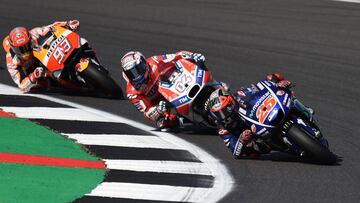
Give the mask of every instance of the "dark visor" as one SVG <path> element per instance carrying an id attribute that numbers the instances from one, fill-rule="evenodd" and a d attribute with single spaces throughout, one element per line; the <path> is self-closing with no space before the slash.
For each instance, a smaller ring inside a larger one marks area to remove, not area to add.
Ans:
<path id="1" fill-rule="evenodd" d="M 126 76 L 127 76 L 129 80 L 133 81 L 140 78 L 145 74 L 146 70 L 146 63 L 144 62 L 142 62 L 138 64 L 134 67 L 128 70 L 124 71 Z"/>
<path id="2" fill-rule="evenodd" d="M 31 47 L 30 42 L 22 46 L 18 47 L 12 47 L 12 49 L 16 55 L 21 55 L 19 56 L 24 55 L 30 53 L 32 51 Z"/>
<path id="3" fill-rule="evenodd" d="M 229 102 L 228 105 L 219 110 L 215 111 L 212 111 L 212 112 L 216 117 L 217 119 L 221 121 L 221 120 L 225 120 L 231 116 L 236 110 L 233 109 L 236 108 L 236 104 L 235 106 L 234 102 Z M 218 103 L 218 102 L 220 103 L 219 99 L 218 98 L 213 101 L 214 103 Z"/>

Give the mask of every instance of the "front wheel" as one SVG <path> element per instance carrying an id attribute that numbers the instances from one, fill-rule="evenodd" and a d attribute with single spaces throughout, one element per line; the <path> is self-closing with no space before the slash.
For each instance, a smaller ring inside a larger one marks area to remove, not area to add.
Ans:
<path id="1" fill-rule="evenodd" d="M 334 164 L 336 161 L 336 157 L 333 153 L 329 151 L 330 150 L 321 144 L 321 143 L 306 132 L 301 129 L 298 126 L 294 125 L 289 129 L 287 136 L 290 139 L 303 150 L 304 150 L 307 157 L 310 158 L 314 159 L 314 160 L 323 164 Z"/>
<path id="2" fill-rule="evenodd" d="M 99 67 L 92 63 L 89 63 L 88 67 L 86 69 L 79 73 L 79 74 L 85 81 L 91 85 L 96 89 L 102 91 L 106 95 L 110 97 L 115 99 L 119 99 L 123 98 L 123 92 L 121 88 L 116 83 L 108 74 L 107 72 L 103 71 Z"/>

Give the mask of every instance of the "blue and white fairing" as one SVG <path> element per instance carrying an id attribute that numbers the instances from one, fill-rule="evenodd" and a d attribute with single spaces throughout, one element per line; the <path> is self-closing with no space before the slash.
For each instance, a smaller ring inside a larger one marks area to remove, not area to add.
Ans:
<path id="1" fill-rule="evenodd" d="M 281 89 L 276 87 L 274 83 L 270 81 L 265 80 L 257 83 L 256 86 L 257 91 L 253 93 L 250 97 L 251 97 L 247 103 L 248 106 L 247 109 L 240 107 L 239 112 L 240 116 L 244 119 L 247 126 L 251 128 L 255 135 L 259 137 L 264 137 L 277 129 L 278 125 L 282 123 L 282 122 L 289 112 L 291 107 L 291 94 L 290 90 Z"/>

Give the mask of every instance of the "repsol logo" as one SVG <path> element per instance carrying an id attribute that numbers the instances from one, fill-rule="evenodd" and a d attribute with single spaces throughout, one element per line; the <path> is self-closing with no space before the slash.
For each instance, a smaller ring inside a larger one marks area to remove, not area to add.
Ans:
<path id="1" fill-rule="evenodd" d="M 50 57 L 53 52 L 60 42 L 64 39 L 65 39 L 65 36 L 61 35 L 60 37 L 56 39 L 53 43 L 51 43 L 50 47 L 47 53 L 47 57 Z"/>

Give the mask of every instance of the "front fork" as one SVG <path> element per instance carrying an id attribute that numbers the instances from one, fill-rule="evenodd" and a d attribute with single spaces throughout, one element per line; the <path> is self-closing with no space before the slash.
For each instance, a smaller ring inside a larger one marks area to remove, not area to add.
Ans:
<path id="1" fill-rule="evenodd" d="M 327 148 L 329 147 L 328 142 L 323 136 L 314 118 L 313 119 L 313 115 L 309 115 L 308 113 L 312 113 L 311 111 L 309 112 L 307 107 L 304 106 L 300 101 L 296 100 L 298 106 L 299 108 L 299 104 L 302 105 L 302 109 L 297 109 L 294 104 L 295 115 L 289 115 L 289 116 L 288 120 L 284 122 L 281 132 L 281 135 L 284 143 L 290 148 L 297 153 L 301 155 L 303 155 L 303 150 L 299 147 L 291 142 L 291 140 L 288 140 L 286 135 L 288 131 L 293 125 L 297 125 L 300 128 L 307 132 L 308 135 L 310 135 L 324 146 Z M 301 113 L 298 116 L 297 113 Z"/>

